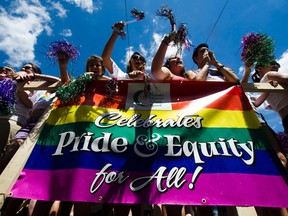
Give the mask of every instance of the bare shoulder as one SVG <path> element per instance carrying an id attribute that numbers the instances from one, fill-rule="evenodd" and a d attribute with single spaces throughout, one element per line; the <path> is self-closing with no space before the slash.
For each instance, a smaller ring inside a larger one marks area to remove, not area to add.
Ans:
<path id="1" fill-rule="evenodd" d="M 189 71 L 185 71 L 185 75 L 188 80 L 194 80 L 195 76 L 196 78 L 197 71 L 191 70 L 187 70 Z"/>

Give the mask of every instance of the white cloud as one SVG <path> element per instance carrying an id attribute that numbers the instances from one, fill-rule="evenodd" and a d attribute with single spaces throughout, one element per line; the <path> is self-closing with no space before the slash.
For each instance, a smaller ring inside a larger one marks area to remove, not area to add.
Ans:
<path id="1" fill-rule="evenodd" d="M 74 4 L 78 7 L 79 7 L 84 10 L 85 10 L 89 13 L 94 13 L 92 12 L 97 11 L 101 9 L 101 5 L 102 3 L 98 1 L 97 3 L 93 4 L 93 0 L 66 0 L 66 2 L 73 4 Z"/>
<path id="2" fill-rule="evenodd" d="M 139 47 L 140 52 L 145 58 L 148 54 L 148 52 L 145 48 L 143 44 L 140 44 Z"/>
<path id="3" fill-rule="evenodd" d="M 61 3 L 57 2 L 51 2 L 51 7 L 58 12 L 57 15 L 58 17 L 62 18 L 66 18 L 67 16 L 67 10 L 63 7 Z"/>
<path id="4" fill-rule="evenodd" d="M 4 63 L 17 67 L 21 66 L 24 62 L 31 61 L 35 62 L 34 47 L 37 42 L 37 37 L 45 30 L 49 35 L 52 31 L 49 25 L 51 21 L 50 17 L 45 7 L 42 6 L 40 2 L 36 0 L 30 1 L 26 1 L 16 0 L 12 6 L 13 10 L 10 12 L 2 7 L 0 7 L 0 50 L 8 55 L 8 59 L 4 61 Z"/>
<path id="5" fill-rule="evenodd" d="M 148 26 L 147 28 L 144 29 L 143 34 L 143 35 L 147 35 L 150 30 Z"/>
<path id="6" fill-rule="evenodd" d="M 59 34 L 62 36 L 67 37 L 71 37 L 72 35 L 72 31 L 69 29 L 63 29 L 61 33 Z"/>
<path id="7" fill-rule="evenodd" d="M 152 20 L 152 23 L 157 26 L 158 25 L 158 21 L 159 19 L 154 17 Z"/>
<path id="8" fill-rule="evenodd" d="M 281 66 L 279 70 L 279 72 L 284 73 L 288 73 L 288 50 L 287 50 L 281 55 L 280 59 L 277 60 Z"/>
<path id="9" fill-rule="evenodd" d="M 136 51 L 132 50 L 135 49 L 131 46 L 126 49 L 125 58 L 121 60 L 121 62 L 125 68 L 125 71 L 123 72 L 126 72 L 126 67 L 132 54 Z"/>
<path id="10" fill-rule="evenodd" d="M 163 34 L 154 33 L 153 36 L 153 41 L 150 47 L 150 52 L 152 56 L 154 56 L 160 45 L 165 35 Z M 165 58 L 170 57 L 168 56 L 175 55 L 177 52 L 177 46 L 176 46 L 171 43 L 168 47 L 167 51 L 165 55 Z"/>
<path id="11" fill-rule="evenodd" d="M 244 73 L 244 66 L 241 66 L 238 70 L 238 72 L 241 76 L 242 77 Z"/>

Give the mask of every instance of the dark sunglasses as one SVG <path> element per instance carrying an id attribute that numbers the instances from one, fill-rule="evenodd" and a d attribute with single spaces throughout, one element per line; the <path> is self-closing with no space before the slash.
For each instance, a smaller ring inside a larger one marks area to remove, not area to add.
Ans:
<path id="1" fill-rule="evenodd" d="M 170 61 L 174 61 L 183 60 L 181 58 L 176 56 L 177 57 L 173 57 L 168 60 Z"/>
<path id="2" fill-rule="evenodd" d="M 145 62 L 145 60 L 142 56 L 138 55 L 134 55 L 130 58 L 133 60 L 140 60 L 144 62 Z"/>
<path id="3" fill-rule="evenodd" d="M 95 64 L 91 63 L 90 65 L 89 63 L 89 67 L 95 67 L 93 66 L 100 67 L 103 65 L 99 64 Z"/>
<path id="4" fill-rule="evenodd" d="M 33 67 L 31 66 L 23 66 L 25 67 L 21 67 L 24 68 L 26 70 L 33 70 Z"/>

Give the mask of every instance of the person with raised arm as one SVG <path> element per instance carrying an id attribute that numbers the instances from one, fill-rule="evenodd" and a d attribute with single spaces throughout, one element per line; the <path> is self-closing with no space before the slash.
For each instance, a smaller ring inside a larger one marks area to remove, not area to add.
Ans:
<path id="1" fill-rule="evenodd" d="M 126 70 L 126 73 L 121 70 L 111 57 L 112 55 L 113 49 L 116 42 L 117 38 L 123 34 L 123 30 L 125 26 L 125 22 L 116 22 L 113 26 L 113 31 L 104 48 L 102 54 L 102 58 L 105 66 L 109 73 L 112 78 L 115 78 L 120 80 L 127 79 L 144 79 L 144 75 L 148 75 L 146 71 L 146 61 L 144 57 L 138 52 L 134 52 L 131 56 L 128 63 Z"/>
<path id="2" fill-rule="evenodd" d="M 186 75 L 186 71 L 182 58 L 178 55 L 171 55 L 171 56 L 167 58 L 166 62 L 163 64 L 166 53 L 171 41 L 172 41 L 175 36 L 176 32 L 172 32 L 164 37 L 152 61 L 151 72 L 153 77 L 157 80 L 187 80 Z M 190 72 L 191 80 L 193 75 L 197 76 L 196 75 L 193 71 Z"/>

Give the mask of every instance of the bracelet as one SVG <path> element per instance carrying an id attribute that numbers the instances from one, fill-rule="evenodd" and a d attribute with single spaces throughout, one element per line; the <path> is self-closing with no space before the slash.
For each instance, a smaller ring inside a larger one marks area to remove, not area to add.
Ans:
<path id="1" fill-rule="evenodd" d="M 120 37 L 124 39 L 126 35 L 126 33 L 124 32 L 125 31 L 116 27 L 112 26 L 113 32 L 120 36 Z"/>
<path id="2" fill-rule="evenodd" d="M 221 65 L 219 66 L 215 67 L 219 70 L 225 66 L 223 65 Z"/>

